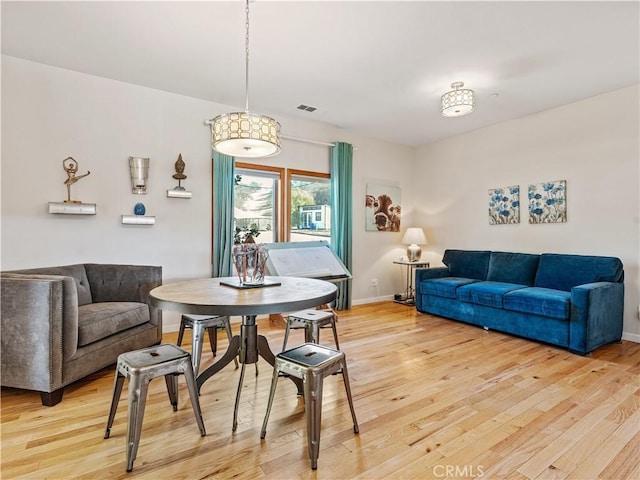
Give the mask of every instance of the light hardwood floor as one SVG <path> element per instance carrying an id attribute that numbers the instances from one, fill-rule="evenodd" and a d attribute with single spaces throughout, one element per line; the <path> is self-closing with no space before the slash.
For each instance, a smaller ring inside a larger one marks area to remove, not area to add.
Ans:
<path id="1" fill-rule="evenodd" d="M 132 474 L 125 473 L 126 385 L 109 439 L 103 439 L 114 374 L 112 366 L 66 388 L 62 404 L 43 408 L 38 394 L 8 388 L 2 390 L 1 478 L 5 479 L 95 479 L 120 478 L 177 479 L 229 478 L 254 479 L 433 479 L 456 478 L 513 479 L 640 479 L 640 344 L 625 341 L 599 349 L 588 358 L 564 350 L 416 312 L 413 308 L 389 302 L 359 306 L 340 314 L 338 325 L 341 346 L 347 356 L 360 434 L 355 436 L 340 375 L 325 378 L 320 453 L 317 472 L 311 471 L 306 448 L 303 403 L 290 380 L 280 380 L 265 441 L 259 439 L 271 377 L 271 367 L 262 359 L 258 378 L 248 365 L 243 388 L 237 433 L 231 431 L 233 405 L 239 374 L 232 363 L 204 384 L 200 398 L 208 435 L 200 438 L 184 382 L 181 378 L 179 411 L 172 412 L 162 379 L 151 382 L 138 455 Z M 258 330 L 267 336 L 274 351 L 279 351 L 283 336 L 283 327 L 263 319 Z M 290 347 L 302 339 L 302 331 L 292 332 Z M 330 331 L 321 332 L 321 341 L 331 345 Z M 226 348 L 226 336 L 219 334 L 220 353 Z M 203 363 L 213 361 L 206 343 Z M 175 332 L 163 340 L 175 343 Z"/>

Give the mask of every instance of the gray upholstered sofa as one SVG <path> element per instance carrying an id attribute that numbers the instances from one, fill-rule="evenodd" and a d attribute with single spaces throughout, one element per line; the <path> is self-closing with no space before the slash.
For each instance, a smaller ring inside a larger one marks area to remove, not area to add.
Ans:
<path id="1" fill-rule="evenodd" d="M 162 313 L 148 304 L 149 291 L 162 283 L 162 267 L 156 266 L 94 264 L 73 265 L 1 272 L 1 386 L 40 391 L 43 405 L 52 406 L 62 401 L 63 387 L 73 382 L 116 362 L 118 354 L 160 343 L 162 336 Z"/>

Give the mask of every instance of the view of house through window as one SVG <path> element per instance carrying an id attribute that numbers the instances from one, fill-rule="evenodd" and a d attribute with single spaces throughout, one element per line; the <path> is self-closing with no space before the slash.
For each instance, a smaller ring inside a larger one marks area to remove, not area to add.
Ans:
<path id="1" fill-rule="evenodd" d="M 236 236 L 235 240 L 244 241 L 247 235 L 253 235 L 255 242 L 266 243 L 289 241 L 293 242 L 323 240 L 330 242 L 331 207 L 330 202 L 330 178 L 328 174 L 273 167 L 267 167 L 241 163 L 236 163 L 234 187 L 234 216 Z M 286 172 L 286 192 L 281 187 Z"/>
<path id="2" fill-rule="evenodd" d="M 288 232 L 289 241 L 295 242 L 300 241 L 325 240 L 330 243 L 331 211 L 331 196 L 329 175 L 295 170 L 288 170 L 288 193 L 289 219 Z"/>

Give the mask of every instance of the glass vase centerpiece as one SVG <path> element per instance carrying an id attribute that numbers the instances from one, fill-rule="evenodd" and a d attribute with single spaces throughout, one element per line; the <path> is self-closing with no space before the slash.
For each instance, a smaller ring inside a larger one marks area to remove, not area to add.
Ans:
<path id="1" fill-rule="evenodd" d="M 268 251 L 264 244 L 248 243 L 237 243 L 232 248 L 232 256 L 234 265 L 239 279 L 240 285 L 247 286 L 260 286 L 265 284 L 265 267 L 268 256 Z"/>

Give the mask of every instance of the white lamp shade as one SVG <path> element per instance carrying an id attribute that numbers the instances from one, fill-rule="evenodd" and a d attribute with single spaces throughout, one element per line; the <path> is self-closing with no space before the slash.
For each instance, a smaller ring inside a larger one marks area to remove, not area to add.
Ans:
<path id="1" fill-rule="evenodd" d="M 402 244 L 412 245 L 410 244 L 422 245 L 427 244 L 426 238 L 422 228 L 416 227 L 409 227 L 406 231 L 402 240 Z"/>

